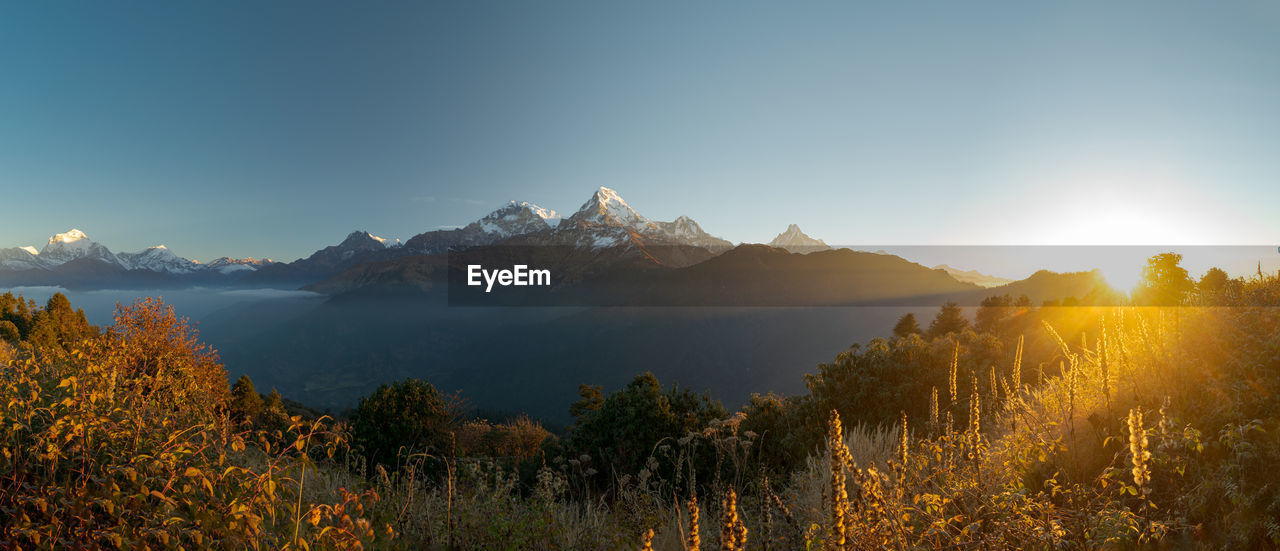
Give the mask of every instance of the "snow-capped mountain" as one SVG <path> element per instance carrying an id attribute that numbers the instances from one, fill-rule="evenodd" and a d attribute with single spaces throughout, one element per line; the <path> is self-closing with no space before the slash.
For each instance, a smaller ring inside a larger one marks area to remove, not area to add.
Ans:
<path id="1" fill-rule="evenodd" d="M 684 215 L 671 222 L 655 221 L 637 212 L 613 189 L 601 186 L 571 217 L 563 218 L 555 211 L 526 201 L 513 201 L 462 227 L 424 232 L 404 242 L 383 238 L 362 230 L 349 233 L 339 244 L 319 249 L 309 256 L 289 263 L 223 257 L 206 264 L 180 257 L 162 245 L 131 253 L 114 253 L 76 228 L 53 236 L 42 250 L 19 248 L 0 249 L 0 269 L 13 281 L 55 282 L 65 279 L 60 273 L 74 271 L 80 281 L 92 282 L 95 273 L 110 274 L 112 284 L 136 280 L 154 282 L 158 273 L 164 281 L 213 283 L 234 281 L 237 285 L 298 285 L 318 281 L 362 263 L 393 261 L 411 255 L 432 255 L 500 244 L 523 246 L 566 246 L 593 250 L 616 247 L 625 255 L 636 253 L 674 265 L 684 265 L 732 248 L 733 243 L 706 233 L 694 219 Z M 42 273 L 39 277 L 18 274 L 33 270 Z"/>
<path id="2" fill-rule="evenodd" d="M 214 270 L 224 274 L 229 274 L 237 272 L 254 271 L 263 266 L 275 264 L 277 263 L 270 259 L 255 259 L 251 257 L 236 259 L 224 256 L 214 260 L 203 266 L 207 269 Z"/>
<path id="3" fill-rule="evenodd" d="M 732 247 L 732 243 L 708 234 L 691 218 L 683 216 L 672 222 L 660 222 L 649 219 L 636 211 L 613 189 L 601 186 L 571 217 L 563 218 L 555 211 L 529 202 L 513 201 L 476 221 L 458 228 L 431 231 L 416 235 L 405 243 L 405 249 L 414 254 L 435 254 L 500 243 L 512 239 L 518 240 L 512 245 L 529 246 L 568 246 L 594 248 L 621 246 L 638 239 L 656 244 L 697 246 L 718 252 Z"/>
<path id="4" fill-rule="evenodd" d="M 492 235 L 508 237 L 541 231 L 557 227 L 562 219 L 554 210 L 546 209 L 528 202 L 518 202 L 513 200 L 503 207 L 494 211 L 463 229 L 473 228 Z"/>
<path id="5" fill-rule="evenodd" d="M 31 246 L 0 249 L 0 269 L 9 270 L 19 270 L 42 269 L 46 267 L 44 261 L 38 257 L 39 252 Z"/>
<path id="6" fill-rule="evenodd" d="M 638 213 L 613 189 L 601 186 L 577 211 L 556 229 L 555 234 L 572 234 L 570 240 L 561 235 L 555 240 L 558 244 L 571 243 L 575 245 L 596 248 L 618 246 L 639 240 L 647 244 L 703 247 L 714 252 L 718 252 L 732 248 L 732 243 L 707 233 L 691 218 L 683 215 L 671 222 L 655 221 Z"/>
<path id="7" fill-rule="evenodd" d="M 51 269 L 76 260 L 85 259 L 98 260 L 112 266 L 128 270 L 144 270 L 174 274 L 188 274 L 196 272 L 202 268 L 197 262 L 177 256 L 163 245 L 151 247 L 135 253 L 113 253 L 106 247 L 92 240 L 82 230 L 74 229 L 67 232 L 54 235 L 49 240 L 47 245 L 36 256 L 38 268 Z"/>
<path id="8" fill-rule="evenodd" d="M 47 272 L 60 272 L 73 271 L 80 276 L 97 271 L 107 273 L 136 270 L 174 275 L 191 275 L 205 272 L 209 267 L 175 254 L 164 245 L 150 247 L 138 252 L 113 253 L 106 247 L 90 239 L 86 233 L 77 228 L 51 236 L 43 250 L 38 251 L 32 247 L 21 247 L 0 249 L 0 271 L 13 272 L 36 270 Z M 221 259 L 226 260 L 224 264 L 241 262 Z M 94 261 L 98 261 L 99 268 L 94 268 Z M 52 276 L 46 274 L 45 279 Z"/>
<path id="9" fill-rule="evenodd" d="M 831 248 L 823 240 L 813 238 L 803 233 L 796 224 L 790 224 L 786 230 L 774 238 L 768 245 L 775 248 L 780 248 L 795 253 L 805 253 L 823 250 L 827 250 Z"/>
<path id="10" fill-rule="evenodd" d="M 74 260 L 85 258 L 96 259 L 111 265 L 122 267 L 126 267 L 117 256 L 104 246 L 93 241 L 83 232 L 77 229 L 72 230 L 52 236 L 45 247 L 40 251 L 39 258 L 49 267 L 61 265 Z"/>
<path id="11" fill-rule="evenodd" d="M 147 270 L 175 274 L 189 274 L 203 268 L 199 263 L 176 255 L 163 245 L 158 245 L 136 253 L 120 253 L 116 255 L 124 267 L 131 269 Z"/>
<path id="12" fill-rule="evenodd" d="M 627 204 L 614 189 L 602 186 L 568 220 L 571 224 L 580 226 L 592 224 L 602 226 L 619 227 L 639 233 L 656 232 L 661 231 L 654 222 L 638 213 Z"/>
<path id="13" fill-rule="evenodd" d="M 550 230 L 560 226 L 562 219 L 556 211 L 544 208 L 532 203 L 512 200 L 506 205 L 465 226 L 459 228 L 431 231 L 416 235 L 405 243 L 405 248 L 417 254 L 438 254 L 448 251 L 492 244 L 505 239 Z"/>

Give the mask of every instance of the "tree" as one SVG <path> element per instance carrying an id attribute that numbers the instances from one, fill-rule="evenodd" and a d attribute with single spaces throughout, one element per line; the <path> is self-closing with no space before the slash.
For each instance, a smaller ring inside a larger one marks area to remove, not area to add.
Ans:
<path id="1" fill-rule="evenodd" d="M 32 316 L 27 307 L 27 301 L 20 295 L 16 297 L 9 291 L 0 296 L 0 320 L 7 321 L 15 326 L 19 334 L 19 340 L 25 340 L 27 334 L 29 333 L 32 322 Z"/>
<path id="2" fill-rule="evenodd" d="M 1162 253 L 1149 258 L 1144 268 L 1140 282 L 1134 293 L 1134 302 L 1141 305 L 1152 306 L 1176 306 L 1184 304 L 1188 295 L 1194 288 L 1195 284 L 1188 275 L 1188 271 L 1180 266 L 1182 255 L 1175 253 Z"/>
<path id="3" fill-rule="evenodd" d="M 586 412 L 573 429 L 570 441 L 572 449 L 601 457 L 616 473 L 629 473 L 638 471 L 660 440 L 668 437 L 679 438 L 693 431 L 701 431 L 714 419 L 725 418 L 726 412 L 722 405 L 705 394 L 699 395 L 689 390 L 675 387 L 665 391 L 653 373 L 646 373 L 636 377 L 623 389 L 608 396 L 600 407 Z"/>
<path id="4" fill-rule="evenodd" d="M 264 402 L 260 394 L 258 394 L 249 376 L 243 374 L 231 388 L 231 411 L 240 419 L 256 419 L 262 412 L 264 408 Z M 279 394 L 273 391 L 273 396 L 279 401 Z"/>
<path id="5" fill-rule="evenodd" d="M 906 313 L 898 320 L 893 329 L 893 335 L 898 338 L 902 338 L 914 334 L 921 334 L 921 329 L 913 313 Z"/>
<path id="6" fill-rule="evenodd" d="M 38 348 L 53 349 L 61 349 L 66 345 L 97 334 L 96 328 L 89 325 L 82 310 L 74 310 L 66 296 L 61 293 L 56 293 L 49 298 L 44 309 L 31 316 L 31 328 L 26 340 Z"/>
<path id="7" fill-rule="evenodd" d="M 1005 323 L 1013 314 L 1013 299 L 1009 294 L 998 296 L 991 296 L 982 300 L 975 316 L 975 330 L 980 333 L 999 333 Z"/>
<path id="8" fill-rule="evenodd" d="M 0 341 L 4 341 L 10 343 L 15 344 L 20 340 L 21 336 L 16 325 L 7 320 L 0 320 Z"/>
<path id="9" fill-rule="evenodd" d="M 1197 286 L 1197 292 L 1202 303 L 1208 305 L 1224 305 L 1228 304 L 1227 297 L 1227 292 L 1230 279 L 1226 272 L 1216 267 L 1212 267 L 1202 277 Z"/>
<path id="10" fill-rule="evenodd" d="M 580 421 L 587 413 L 598 410 L 603 406 L 604 402 L 603 387 L 599 385 L 594 385 L 580 384 L 578 392 L 580 399 L 571 405 L 569 411 L 570 415 L 574 417 L 576 421 Z"/>
<path id="11" fill-rule="evenodd" d="M 964 316 L 962 310 L 958 304 L 954 302 L 947 302 L 941 308 L 935 319 L 931 322 L 927 335 L 930 339 L 946 335 L 950 333 L 958 333 L 963 331 L 969 327 L 969 321 Z"/>
<path id="12" fill-rule="evenodd" d="M 451 433 L 454 423 L 454 414 L 434 386 L 424 380 L 410 379 L 382 385 L 369 396 L 361 399 L 351 418 L 352 442 L 363 449 L 370 462 L 394 466 L 401 455 L 401 447 L 408 454 L 424 452 L 439 454 L 451 452 Z"/>
<path id="13" fill-rule="evenodd" d="M 268 428 L 275 428 L 280 429 L 284 428 L 288 425 L 290 416 L 286 408 L 282 397 L 276 388 L 273 387 L 263 400 L 263 404 L 258 419 L 259 423 Z"/>
<path id="14" fill-rule="evenodd" d="M 148 297 L 139 300 L 129 307 L 118 306 L 114 324 L 96 344 L 102 347 L 102 364 L 145 395 L 149 395 L 178 408 L 199 411 L 207 415 L 217 415 L 226 406 L 230 396 L 226 372 L 212 348 L 198 341 L 197 332 L 175 314 L 173 308 L 157 299 Z"/>

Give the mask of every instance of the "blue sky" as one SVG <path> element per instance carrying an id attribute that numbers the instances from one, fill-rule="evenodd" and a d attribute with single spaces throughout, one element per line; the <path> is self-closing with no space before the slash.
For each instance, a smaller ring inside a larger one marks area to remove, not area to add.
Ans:
<path id="1" fill-rule="evenodd" d="M 638 211 L 659 220 L 689 214 L 711 232 L 734 241 L 766 241 L 793 222 L 833 244 L 993 244 L 1088 243 L 1264 244 L 1280 242 L 1280 4 L 1150 2 L 866 3 L 842 2 L 129 2 L 23 2 L 0 7 L 0 246 L 42 245 L 49 235 L 76 226 L 117 252 L 163 243 L 182 255 L 205 261 L 223 255 L 295 259 L 359 229 L 403 239 L 434 227 L 468 223 L 510 199 L 528 200 L 569 215 L 601 184 L 617 189 Z"/>

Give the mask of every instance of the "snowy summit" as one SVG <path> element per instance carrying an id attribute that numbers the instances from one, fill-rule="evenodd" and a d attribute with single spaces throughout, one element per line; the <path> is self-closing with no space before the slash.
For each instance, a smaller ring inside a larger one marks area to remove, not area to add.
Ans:
<path id="1" fill-rule="evenodd" d="M 602 186 L 593 195 L 570 219 L 571 221 L 592 223 L 605 226 L 623 227 L 640 233 L 656 230 L 657 226 L 649 219 L 639 214 L 626 203 L 615 190 Z"/>

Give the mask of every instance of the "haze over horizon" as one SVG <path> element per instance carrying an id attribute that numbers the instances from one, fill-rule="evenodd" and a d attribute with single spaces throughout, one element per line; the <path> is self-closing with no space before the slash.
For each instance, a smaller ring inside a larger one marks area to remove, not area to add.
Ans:
<path id="1" fill-rule="evenodd" d="M 1267 244 L 1280 242 L 1280 223 L 1267 208 L 1280 200 L 1280 169 L 1273 157 L 1280 143 L 1280 57 L 1280 9 L 1273 4 L 1191 5 L 1157 3 L 1000 6 L 999 18 L 967 5 L 869 7 L 845 4 L 771 5 L 765 3 L 605 5 L 581 2 L 530 5 L 390 3 L 358 6 L 331 2 L 172 4 L 154 2 L 123 10 L 107 4 L 16 4 L 0 7 L 0 121 L 0 183 L 7 208 L 0 222 L 0 246 L 42 246 L 50 235 L 76 227 L 119 253 L 164 243 L 180 255 L 205 261 L 221 256 L 301 258 L 357 229 L 400 240 L 433 228 L 466 224 L 514 198 L 570 214 L 600 185 L 616 188 L 640 213 L 664 221 L 688 214 L 715 235 L 737 242 L 766 242 L 792 222 L 832 244 Z"/>

